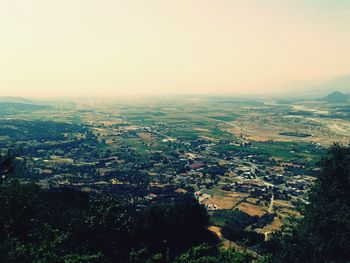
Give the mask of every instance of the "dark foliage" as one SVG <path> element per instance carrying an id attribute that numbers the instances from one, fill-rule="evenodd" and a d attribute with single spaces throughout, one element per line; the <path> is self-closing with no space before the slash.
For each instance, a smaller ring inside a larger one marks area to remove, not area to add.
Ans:
<path id="1" fill-rule="evenodd" d="M 160 254 L 163 259 L 175 256 L 189 249 L 192 245 L 210 241 L 210 237 L 206 229 L 208 221 L 206 211 L 190 196 L 184 196 L 171 203 L 156 203 L 140 211 L 132 204 L 125 200 L 103 195 L 93 198 L 73 188 L 67 188 L 46 190 L 40 189 L 36 184 L 23 184 L 13 181 L 0 186 L 0 254 L 1 262 L 142 262 L 156 254 Z"/>
<path id="2" fill-rule="evenodd" d="M 49 140 L 56 141 L 64 139 L 64 133 L 71 133 L 78 132 L 85 133 L 85 128 L 80 125 L 74 124 L 63 123 L 50 121 L 36 121 L 14 120 L 0 120 L 0 136 L 8 136 L 13 141 L 26 141 L 30 140 L 45 141 Z"/>
<path id="3" fill-rule="evenodd" d="M 265 223 L 269 222 L 271 218 L 269 215 L 260 218 L 258 217 L 252 217 L 245 213 L 238 210 L 223 210 L 221 211 L 215 211 L 214 216 L 216 220 L 220 220 L 223 227 L 222 229 L 222 233 L 224 237 L 232 241 L 238 241 L 247 245 L 254 245 L 264 241 L 264 235 L 259 234 L 255 232 L 250 231 L 246 231 L 245 228 L 251 225 L 265 225 Z"/>
<path id="4" fill-rule="evenodd" d="M 0 184 L 9 178 L 12 178 L 19 173 L 20 173 L 20 165 L 16 165 L 15 156 L 16 158 L 16 154 L 14 151 L 9 150 L 7 153 L 2 156 L 0 156 Z"/>
<path id="5" fill-rule="evenodd" d="M 203 242 L 203 240 L 214 242 L 216 241 L 209 233 L 206 229 L 209 221 L 207 213 L 204 207 L 200 206 L 195 199 L 188 195 L 184 195 L 170 203 L 156 203 L 151 205 L 144 210 L 137 219 L 136 224 L 136 228 L 134 241 L 137 243 L 144 243 L 152 251 L 159 251 L 165 248 L 170 250 L 170 256 L 172 256 L 188 249 L 192 246 Z"/>
<path id="6" fill-rule="evenodd" d="M 192 248 L 188 251 L 179 257 L 174 261 L 177 263 L 247 263 L 252 261 L 252 257 L 246 254 L 237 252 L 233 249 L 219 250 L 215 247 L 211 246 L 207 244 L 202 244 Z M 263 262 L 262 260 L 257 262 Z"/>
<path id="7" fill-rule="evenodd" d="M 325 158 L 322 163 L 322 170 L 316 183 L 309 195 L 309 203 L 302 208 L 303 218 L 298 220 L 293 220 L 282 232 L 277 234 L 273 240 L 269 243 L 269 247 L 274 254 L 273 260 L 277 262 L 350 262 L 350 148 L 335 145 L 330 148 L 330 153 L 329 157 Z"/>

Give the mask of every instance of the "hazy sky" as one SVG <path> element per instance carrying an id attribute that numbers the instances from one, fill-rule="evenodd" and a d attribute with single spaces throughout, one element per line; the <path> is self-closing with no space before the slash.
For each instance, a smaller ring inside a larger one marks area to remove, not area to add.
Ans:
<path id="1" fill-rule="evenodd" d="M 170 93 L 265 93 L 289 90 L 344 74 L 350 73 L 350 0 L 344 0 L 148 0 L 0 0 L 0 95 L 25 96 L 51 96 L 102 95 Z"/>

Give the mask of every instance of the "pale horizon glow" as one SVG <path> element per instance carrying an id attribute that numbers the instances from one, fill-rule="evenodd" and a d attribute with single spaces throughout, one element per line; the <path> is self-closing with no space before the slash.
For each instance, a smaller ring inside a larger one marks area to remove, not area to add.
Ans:
<path id="1" fill-rule="evenodd" d="M 300 89 L 350 72 L 350 0 L 249 0 L 245 1 L 231 0 L 62 0 L 12 0 L 0 2 L 0 96 L 102 96 L 166 94 L 276 94 Z"/>

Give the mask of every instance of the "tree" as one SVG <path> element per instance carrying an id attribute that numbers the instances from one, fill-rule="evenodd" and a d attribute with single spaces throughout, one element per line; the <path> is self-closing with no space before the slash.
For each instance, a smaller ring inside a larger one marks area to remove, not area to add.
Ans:
<path id="1" fill-rule="evenodd" d="M 236 252 L 234 249 L 218 249 L 207 244 L 201 244 L 190 249 L 190 250 L 183 254 L 175 260 L 175 263 L 246 263 L 251 262 L 252 258 L 250 256 L 243 253 Z"/>
<path id="2" fill-rule="evenodd" d="M 194 245 L 195 245 L 205 242 L 215 242 L 207 229 L 208 223 L 208 216 L 205 208 L 198 203 L 199 202 L 189 195 L 184 195 L 171 202 L 172 203 L 164 202 L 156 203 L 152 204 L 139 214 L 136 221 L 136 226 L 134 240 L 137 243 L 145 243 L 152 252 L 161 252 L 164 254 L 168 253 L 167 250 L 169 250 L 171 256 L 175 254 L 184 252 Z"/>
<path id="3" fill-rule="evenodd" d="M 292 221 L 290 225 L 272 241 L 275 254 L 274 261 L 283 262 L 346 262 L 350 261 L 350 147 L 345 147 L 335 144 L 330 148 L 328 157 L 323 159 L 320 174 L 316 182 L 309 195 L 309 203 L 302 208 L 303 219 Z"/>
<path id="4" fill-rule="evenodd" d="M 9 150 L 5 155 L 1 156 L 0 157 L 0 184 L 4 181 L 9 177 L 14 175 L 15 173 L 16 168 L 15 163 L 15 154 L 14 152 Z"/>

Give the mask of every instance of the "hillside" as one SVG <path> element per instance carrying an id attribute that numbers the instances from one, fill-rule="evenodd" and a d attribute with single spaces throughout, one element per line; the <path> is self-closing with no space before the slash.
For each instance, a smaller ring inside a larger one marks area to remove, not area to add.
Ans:
<path id="1" fill-rule="evenodd" d="M 322 98 L 321 100 L 324 101 L 331 103 L 346 103 L 349 99 L 349 95 L 341 92 L 335 91 Z"/>
<path id="2" fill-rule="evenodd" d="M 312 99 L 316 98 L 325 97 L 331 93 L 340 92 L 349 95 L 350 93 L 350 74 L 346 74 L 329 80 L 317 83 L 306 83 L 302 85 L 298 85 L 292 93 L 288 94 L 293 98 L 294 97 L 306 99 Z M 293 93 L 296 91 L 298 91 L 297 93 Z"/>
<path id="3" fill-rule="evenodd" d="M 0 114 L 10 114 L 17 113 L 23 111 L 28 112 L 33 111 L 42 110 L 50 108 L 49 106 L 36 104 L 25 103 L 0 101 Z"/>

